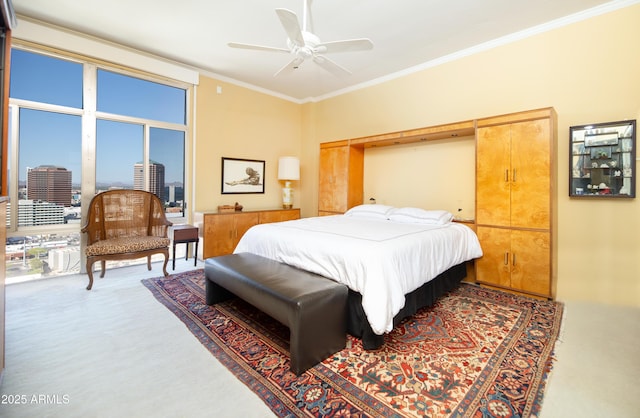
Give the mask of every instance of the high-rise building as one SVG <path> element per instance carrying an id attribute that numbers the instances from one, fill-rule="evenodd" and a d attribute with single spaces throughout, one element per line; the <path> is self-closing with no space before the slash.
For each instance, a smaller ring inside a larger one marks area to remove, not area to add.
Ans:
<path id="1" fill-rule="evenodd" d="M 72 172 L 64 168 L 51 165 L 42 165 L 35 168 L 28 168 L 27 177 L 27 199 L 52 203 L 67 207 L 71 206 Z"/>
<path id="2" fill-rule="evenodd" d="M 173 203 L 180 202 L 184 201 L 184 188 L 181 183 L 172 183 L 174 184 L 165 185 L 165 195 L 167 202 Z"/>
<path id="3" fill-rule="evenodd" d="M 65 223 L 64 218 L 65 219 L 64 207 L 61 205 L 48 202 L 28 200 L 19 200 L 18 205 L 18 226 L 21 227 L 25 226 L 27 227 L 45 225 L 57 225 Z M 10 207 L 11 203 L 10 201 L 7 206 Z"/>
<path id="4" fill-rule="evenodd" d="M 150 160 L 149 165 L 149 191 L 154 194 L 164 203 L 165 179 L 165 173 L 163 164 Z M 144 179 L 144 164 L 141 162 L 134 164 L 134 190 L 146 190 Z"/>

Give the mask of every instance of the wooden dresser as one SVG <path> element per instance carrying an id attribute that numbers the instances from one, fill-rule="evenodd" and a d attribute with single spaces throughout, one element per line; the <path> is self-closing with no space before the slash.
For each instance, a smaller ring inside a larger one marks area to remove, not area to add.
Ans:
<path id="1" fill-rule="evenodd" d="M 240 239 L 248 229 L 257 224 L 270 223 L 298 219 L 300 218 L 300 209 L 277 209 L 273 210 L 249 211 L 226 213 L 206 213 L 202 214 L 203 251 L 202 257 L 205 259 L 216 256 L 231 254 L 234 250 Z"/>

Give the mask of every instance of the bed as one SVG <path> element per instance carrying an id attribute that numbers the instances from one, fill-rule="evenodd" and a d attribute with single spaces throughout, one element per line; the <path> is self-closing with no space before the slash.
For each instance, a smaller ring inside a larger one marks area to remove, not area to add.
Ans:
<path id="1" fill-rule="evenodd" d="M 385 333 L 391 331 L 398 322 L 424 306 L 430 306 L 439 296 L 455 287 L 467 275 L 465 262 L 481 256 L 482 252 L 477 236 L 468 226 L 452 221 L 452 215 L 445 211 L 429 211 L 418 208 L 395 208 L 380 204 L 358 206 L 341 215 L 305 218 L 289 221 L 256 225 L 247 231 L 236 246 L 235 253 L 247 252 L 257 254 L 344 283 L 349 289 L 349 312 L 347 328 L 350 334 L 362 339 L 364 348 L 375 349 L 383 343 Z"/>

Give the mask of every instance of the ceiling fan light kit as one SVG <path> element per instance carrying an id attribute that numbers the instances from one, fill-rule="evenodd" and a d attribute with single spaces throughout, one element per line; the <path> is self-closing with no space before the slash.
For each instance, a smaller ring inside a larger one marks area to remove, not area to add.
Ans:
<path id="1" fill-rule="evenodd" d="M 303 25 L 301 29 L 296 13 L 290 10 L 281 8 L 274 9 L 287 35 L 287 49 L 283 48 L 232 42 L 228 43 L 228 47 L 274 52 L 284 52 L 293 55 L 293 59 L 275 73 L 274 77 L 284 73 L 289 73 L 299 68 L 303 62 L 309 59 L 327 71 L 338 76 L 352 73 L 348 70 L 322 54 L 331 53 L 370 50 L 374 47 L 372 41 L 366 38 L 340 40 L 323 43 L 318 36 L 306 29 L 311 26 L 309 8 L 310 0 L 305 0 L 304 5 Z"/>

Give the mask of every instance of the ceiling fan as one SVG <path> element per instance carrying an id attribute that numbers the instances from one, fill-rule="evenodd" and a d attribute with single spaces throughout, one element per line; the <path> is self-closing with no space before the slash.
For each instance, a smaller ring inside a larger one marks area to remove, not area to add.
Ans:
<path id="1" fill-rule="evenodd" d="M 312 32 L 310 12 L 310 0 L 304 0 L 302 27 L 300 27 L 298 17 L 294 12 L 287 9 L 280 8 L 274 9 L 287 35 L 287 48 L 272 47 L 232 42 L 228 43 L 229 47 L 237 48 L 288 53 L 293 55 L 293 59 L 275 73 L 273 77 L 286 73 L 290 73 L 299 68 L 305 60 L 310 59 L 318 65 L 333 74 L 338 76 L 352 73 L 324 55 L 330 53 L 369 50 L 373 48 L 373 43 L 368 38 L 363 38 L 323 42 Z"/>

